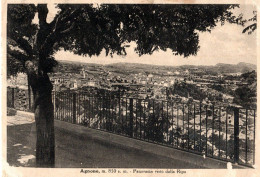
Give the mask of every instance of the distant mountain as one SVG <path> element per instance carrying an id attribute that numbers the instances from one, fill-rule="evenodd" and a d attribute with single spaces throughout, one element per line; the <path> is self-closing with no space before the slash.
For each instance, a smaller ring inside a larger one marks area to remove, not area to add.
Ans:
<path id="1" fill-rule="evenodd" d="M 62 65 L 62 63 L 67 64 L 84 66 L 91 67 L 102 67 L 107 69 L 108 70 L 121 73 L 135 73 L 144 72 L 148 73 L 165 72 L 169 72 L 169 71 L 173 72 L 177 70 L 183 70 L 195 68 L 203 69 L 205 71 L 216 73 L 235 73 L 240 72 L 242 73 L 249 72 L 257 69 L 256 65 L 248 63 L 242 62 L 241 62 L 237 64 L 231 64 L 219 63 L 215 65 L 209 66 L 198 66 L 192 65 L 172 66 L 153 65 L 149 64 L 131 63 L 127 63 L 123 62 L 121 63 L 105 64 L 107 65 L 88 63 L 81 62 L 65 61 L 59 61 Z"/>
<path id="2" fill-rule="evenodd" d="M 226 73 L 235 73 L 239 72 L 243 73 L 251 71 L 256 70 L 256 65 L 248 63 L 242 62 L 239 63 L 235 65 L 233 64 L 224 64 L 222 63 L 216 64 L 214 69 L 217 70 L 219 70 L 215 72 Z"/>
<path id="3" fill-rule="evenodd" d="M 78 61 L 74 61 L 62 60 L 58 60 L 59 63 L 64 64 L 79 65 L 86 66 L 84 65 L 89 66 L 104 66 L 102 64 L 88 63 Z"/>

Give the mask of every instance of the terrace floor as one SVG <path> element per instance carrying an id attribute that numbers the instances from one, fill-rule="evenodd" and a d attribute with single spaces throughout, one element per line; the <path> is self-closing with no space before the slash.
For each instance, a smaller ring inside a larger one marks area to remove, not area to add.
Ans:
<path id="1" fill-rule="evenodd" d="M 181 162 L 167 157 L 154 154 L 140 150 L 125 148 L 111 144 L 112 143 L 101 142 L 90 136 L 84 138 L 77 136 L 77 135 L 55 126 L 55 142 L 56 146 L 55 151 L 56 155 L 55 160 L 55 167 L 60 168 L 170 168 L 175 169 L 180 168 L 184 169 L 195 168 L 202 168 L 199 166 L 185 162 Z M 10 166 L 35 167 L 35 143 L 36 139 L 35 128 L 35 124 L 33 119 L 26 116 L 7 116 L 7 161 Z"/>

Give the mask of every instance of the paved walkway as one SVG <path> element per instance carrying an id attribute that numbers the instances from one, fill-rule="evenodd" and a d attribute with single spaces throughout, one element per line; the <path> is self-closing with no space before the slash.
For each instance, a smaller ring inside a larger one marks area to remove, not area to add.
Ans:
<path id="1" fill-rule="evenodd" d="M 187 168 L 201 168 L 193 164 L 184 163 L 165 157 L 137 150 L 133 150 L 125 149 L 105 143 L 103 143 L 92 138 L 82 137 L 77 136 L 55 126 L 55 141 L 56 147 L 55 151 L 56 155 L 55 160 L 55 167 L 64 168 L 103 168 Z M 35 124 L 33 119 L 19 116 L 8 116 L 7 119 L 8 124 L 7 129 L 7 160 L 10 166 L 22 166 L 35 167 L 35 142 L 36 138 L 35 129 Z"/>

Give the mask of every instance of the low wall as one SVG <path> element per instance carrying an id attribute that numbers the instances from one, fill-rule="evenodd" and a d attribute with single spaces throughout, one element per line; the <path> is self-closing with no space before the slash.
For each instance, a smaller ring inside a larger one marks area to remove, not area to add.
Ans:
<path id="1" fill-rule="evenodd" d="M 200 168 L 211 169 L 227 169 L 227 162 L 211 158 L 206 157 L 204 158 L 203 156 L 187 152 L 180 150 L 167 147 L 161 145 L 130 138 L 103 131 L 90 128 L 83 126 L 62 121 L 55 120 L 55 129 L 61 129 L 65 131 L 75 135 L 79 137 L 87 137 L 104 144 L 115 146 L 125 149 L 142 151 L 160 156 L 169 158 L 179 161 L 179 163 L 185 162 L 191 164 L 191 166 L 199 166 Z M 17 111 L 16 115 L 23 117 L 34 118 L 34 114 L 32 113 L 21 111 Z M 246 167 L 234 164 L 232 164 L 232 168 L 246 168 Z"/>
<path id="2" fill-rule="evenodd" d="M 170 158 L 173 160 L 177 160 L 181 163 L 183 162 L 193 164 L 201 168 L 210 169 L 227 169 L 227 162 L 211 158 L 206 157 L 204 158 L 203 156 L 167 147 L 157 144 L 149 143 L 151 142 L 146 142 L 131 138 L 118 135 L 111 133 L 82 126 L 57 120 L 55 120 L 55 127 L 61 129 L 65 130 L 71 133 L 75 134 L 80 137 L 84 136 L 111 145 L 118 146 L 125 149 L 138 150 L 146 152 L 165 157 Z M 233 164 L 232 165 L 233 168 L 246 168 L 239 165 Z"/>
<path id="3" fill-rule="evenodd" d="M 8 106 L 10 106 L 16 109 L 16 110 L 25 111 L 30 111 L 30 110 L 32 107 L 33 101 L 33 97 L 32 92 L 29 98 L 29 93 L 28 89 L 20 88 L 16 87 L 18 88 L 8 88 L 7 92 L 7 96 Z M 31 99 L 31 101 L 28 100 Z M 13 99 L 15 100 L 12 100 Z"/>

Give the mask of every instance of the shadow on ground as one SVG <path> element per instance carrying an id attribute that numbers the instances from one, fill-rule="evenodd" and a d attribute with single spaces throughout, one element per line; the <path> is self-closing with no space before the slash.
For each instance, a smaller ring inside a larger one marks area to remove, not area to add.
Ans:
<path id="1" fill-rule="evenodd" d="M 20 166 L 25 167 L 35 167 L 35 136 L 36 138 L 35 129 L 35 124 L 33 123 L 29 123 L 31 124 L 27 124 L 17 125 L 7 126 L 7 162 L 8 162 L 10 166 L 14 166 L 16 167 Z"/>
<path id="2" fill-rule="evenodd" d="M 85 136 L 80 136 L 57 127 L 55 127 L 55 167 L 58 168 L 202 168 L 195 165 L 165 157 L 133 149 L 120 147 L 110 142 L 105 142 L 94 139 L 91 135 Z M 36 140 L 35 123 L 26 123 L 28 124 L 12 125 L 7 126 L 7 161 L 10 166 L 21 167 L 35 167 L 35 144 Z"/>

